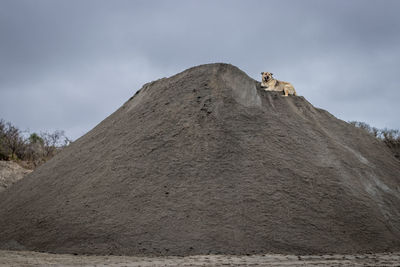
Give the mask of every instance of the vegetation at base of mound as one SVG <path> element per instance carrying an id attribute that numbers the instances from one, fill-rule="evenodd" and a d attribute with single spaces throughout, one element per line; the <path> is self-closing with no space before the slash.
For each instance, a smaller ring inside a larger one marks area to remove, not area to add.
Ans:
<path id="1" fill-rule="evenodd" d="M 383 128 L 385 129 L 379 129 L 375 127 L 371 127 L 371 126 L 364 122 L 354 121 L 349 121 L 350 124 L 365 131 L 378 139 L 383 141 L 391 150 L 394 154 L 396 158 L 400 159 L 400 131 L 398 130 Z"/>
<path id="2" fill-rule="evenodd" d="M 58 130 L 51 133 L 50 132 L 30 133 L 27 131 L 22 131 L 10 122 L 6 122 L 0 118 L 0 160 L 11 160 L 20 162 L 23 161 L 27 167 L 34 168 L 50 159 L 62 149 L 70 144 L 71 140 L 66 136 L 64 131 Z"/>
<path id="3" fill-rule="evenodd" d="M 0 160 L 25 161 L 29 167 L 36 167 L 50 159 L 62 149 L 70 144 L 71 140 L 66 136 L 64 130 L 57 130 L 51 133 L 50 132 L 30 133 L 27 131 L 22 131 L 10 122 L 6 122 L 2 119 L 0 119 Z M 363 130 L 369 134 L 382 141 L 389 147 L 396 157 L 400 159 L 400 131 L 396 129 L 379 129 L 364 122 L 356 121 L 349 121 L 348 123 Z"/>

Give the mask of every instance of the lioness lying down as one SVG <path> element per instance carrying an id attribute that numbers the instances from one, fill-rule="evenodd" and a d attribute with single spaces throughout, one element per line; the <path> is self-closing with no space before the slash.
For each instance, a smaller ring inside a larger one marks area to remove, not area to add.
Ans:
<path id="1" fill-rule="evenodd" d="M 293 85 L 288 82 L 281 81 L 277 80 L 272 77 L 273 73 L 265 72 L 261 72 L 262 78 L 261 87 L 264 87 L 266 91 L 279 91 L 284 92 L 284 96 L 293 95 L 297 96 L 297 94 L 293 86 Z"/>

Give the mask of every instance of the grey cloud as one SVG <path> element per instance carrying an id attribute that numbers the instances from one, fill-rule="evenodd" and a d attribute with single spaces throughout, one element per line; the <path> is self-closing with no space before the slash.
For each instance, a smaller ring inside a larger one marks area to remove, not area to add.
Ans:
<path id="1" fill-rule="evenodd" d="M 0 117 L 15 122 L 21 127 L 37 130 L 63 128 L 75 138 L 84 133 L 117 108 L 143 84 L 149 81 L 174 74 L 191 66 L 212 62 L 229 62 L 239 67 L 258 80 L 260 70 L 271 70 L 279 79 L 291 81 L 310 102 L 329 111 L 343 120 L 362 120 L 379 127 L 400 128 L 400 121 L 395 115 L 399 96 L 400 20 L 397 14 L 400 6 L 399 1 L 310 1 L 121 1 L 3 1 L 0 10 Z"/>

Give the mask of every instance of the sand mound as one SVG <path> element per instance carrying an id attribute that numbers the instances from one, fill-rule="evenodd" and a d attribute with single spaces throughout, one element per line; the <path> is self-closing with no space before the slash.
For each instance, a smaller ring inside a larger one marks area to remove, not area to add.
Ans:
<path id="1" fill-rule="evenodd" d="M 32 171 L 33 170 L 26 169 L 22 167 L 16 163 L 11 161 L 0 161 L 0 192 L 4 191 L 6 189 Z"/>
<path id="2" fill-rule="evenodd" d="M 400 248 L 400 163 L 384 144 L 360 130 L 336 118 L 324 110 L 315 108 L 302 97 L 284 97 L 275 92 L 264 92 L 258 83 L 234 66 L 225 64 L 210 64 L 192 68 L 167 79 L 163 79 L 147 84 L 119 109 L 88 133 L 31 174 L 0 195 L 0 247 L 54 252 L 143 255 L 180 255 L 214 253 L 238 254 L 271 252 L 280 253 L 351 253 L 355 252 L 395 250 Z"/>

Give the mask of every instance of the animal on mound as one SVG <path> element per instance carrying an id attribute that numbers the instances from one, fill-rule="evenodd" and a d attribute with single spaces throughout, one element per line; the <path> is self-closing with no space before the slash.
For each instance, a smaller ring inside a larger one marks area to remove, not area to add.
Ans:
<path id="1" fill-rule="evenodd" d="M 262 77 L 261 86 L 261 87 L 266 88 L 263 90 L 270 91 L 275 91 L 284 92 L 284 96 L 292 95 L 297 96 L 297 94 L 295 90 L 293 85 L 291 83 L 277 80 L 272 77 L 274 73 L 266 72 L 261 72 Z"/>

